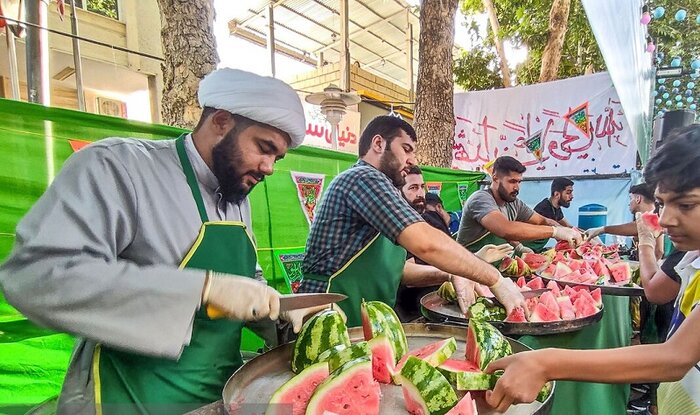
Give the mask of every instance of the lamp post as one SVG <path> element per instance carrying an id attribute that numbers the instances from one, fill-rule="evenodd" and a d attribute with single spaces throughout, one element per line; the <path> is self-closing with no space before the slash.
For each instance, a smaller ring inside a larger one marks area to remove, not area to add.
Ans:
<path id="1" fill-rule="evenodd" d="M 315 105 L 320 105 L 321 111 L 325 118 L 332 128 L 332 149 L 337 151 L 338 145 L 338 125 L 345 113 L 348 106 L 357 104 L 362 100 L 357 94 L 344 92 L 337 86 L 333 84 L 329 84 L 322 92 L 311 94 L 305 97 L 306 102 Z"/>

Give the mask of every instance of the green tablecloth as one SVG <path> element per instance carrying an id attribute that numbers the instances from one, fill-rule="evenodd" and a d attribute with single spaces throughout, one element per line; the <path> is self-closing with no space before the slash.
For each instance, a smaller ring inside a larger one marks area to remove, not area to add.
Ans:
<path id="1" fill-rule="evenodd" d="M 580 331 L 574 333 L 543 336 L 523 336 L 518 340 L 535 349 L 551 347 L 574 349 L 600 349 L 630 346 L 632 330 L 629 306 L 629 297 L 603 296 L 603 300 L 605 311 L 601 321 Z M 630 391 L 629 385 L 617 385 L 581 382 L 558 381 L 556 390 L 554 404 L 551 411 L 551 415 L 574 415 L 603 414 L 608 415 L 625 414 Z"/>

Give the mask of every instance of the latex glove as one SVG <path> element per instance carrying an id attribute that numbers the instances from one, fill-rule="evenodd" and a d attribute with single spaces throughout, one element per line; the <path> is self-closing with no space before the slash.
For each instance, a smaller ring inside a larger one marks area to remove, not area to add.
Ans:
<path id="1" fill-rule="evenodd" d="M 466 316 L 469 308 L 476 300 L 475 290 L 476 284 L 474 281 L 465 278 L 459 277 L 454 277 L 451 281 L 455 289 L 459 306 L 462 313 Z"/>
<path id="2" fill-rule="evenodd" d="M 273 288 L 255 279 L 211 272 L 207 274 L 203 293 L 202 302 L 208 306 L 207 313 L 213 318 L 220 315 L 229 319 L 242 321 L 257 320 L 268 318 L 275 320 L 279 317 L 280 301 L 280 294 Z"/>
<path id="3" fill-rule="evenodd" d="M 520 255 L 526 253 L 534 253 L 534 252 L 531 248 L 527 247 L 521 243 L 519 243 L 514 249 L 516 254 Z"/>
<path id="4" fill-rule="evenodd" d="M 604 227 L 599 227 L 591 228 L 585 231 L 586 238 L 586 242 L 592 239 L 597 237 L 602 234 L 605 233 L 605 227 L 603 226 Z"/>
<path id="5" fill-rule="evenodd" d="M 571 228 L 560 226 L 553 226 L 553 238 L 566 241 L 570 244 L 575 247 L 582 243 L 582 238 L 581 234 L 577 231 Z"/>
<path id="6" fill-rule="evenodd" d="M 637 226 L 638 242 L 639 246 L 645 245 L 650 246 L 655 249 L 656 246 L 656 241 L 661 232 L 652 230 L 645 222 L 642 218 L 642 213 L 637 212 L 635 216 L 635 221 Z"/>
<path id="7" fill-rule="evenodd" d="M 300 309 L 285 311 L 280 314 L 280 319 L 289 322 L 292 326 L 294 333 L 299 333 L 307 316 L 311 316 L 319 312 L 332 307 L 331 305 L 323 305 Z M 346 316 L 340 307 L 336 306 L 332 308 L 338 312 L 346 323 L 347 319 Z"/>
<path id="8" fill-rule="evenodd" d="M 475 253 L 476 256 L 488 263 L 493 263 L 502 259 L 507 256 L 511 255 L 514 249 L 513 246 L 507 243 L 505 243 L 498 246 L 490 244 L 483 246 L 480 250 Z"/>
<path id="9" fill-rule="evenodd" d="M 541 389 L 548 380 L 545 373 L 545 369 L 541 362 L 543 353 L 547 353 L 546 349 L 532 352 L 525 352 L 517 353 L 495 361 L 488 365 L 486 372 L 491 373 L 497 370 L 505 371 L 496 383 L 493 391 L 486 391 L 486 401 L 498 412 L 505 412 L 511 404 L 528 403 L 535 400 Z M 527 372 L 527 376 L 522 375 Z"/>
<path id="10" fill-rule="evenodd" d="M 489 288 L 501 304 L 505 307 L 507 314 L 509 314 L 515 307 L 521 307 L 527 315 L 528 309 L 525 304 L 525 300 L 520 290 L 510 278 L 501 277 L 498 282 Z"/>

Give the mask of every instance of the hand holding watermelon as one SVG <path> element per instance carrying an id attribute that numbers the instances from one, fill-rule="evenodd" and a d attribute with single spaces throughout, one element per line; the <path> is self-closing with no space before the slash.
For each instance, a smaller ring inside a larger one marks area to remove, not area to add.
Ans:
<path id="1" fill-rule="evenodd" d="M 538 396 L 548 380 L 544 367 L 540 362 L 546 354 L 546 349 L 543 350 L 524 352 L 514 354 L 497 360 L 489 364 L 485 371 L 487 373 L 493 373 L 499 370 L 504 370 L 503 374 L 496 383 L 493 391 L 486 391 L 486 402 L 499 412 L 504 412 L 513 404 L 534 402 Z"/>
<path id="2" fill-rule="evenodd" d="M 659 218 L 655 213 L 651 212 L 641 213 L 637 212 L 636 215 L 635 220 L 637 227 L 639 246 L 647 245 L 652 247 L 652 248 L 656 246 L 656 240 L 661 234 L 663 230 L 659 224 Z"/>
<path id="3" fill-rule="evenodd" d="M 459 305 L 461 312 L 466 316 L 470 305 L 471 306 L 476 300 L 475 289 L 476 284 L 475 282 L 465 278 L 457 277 L 452 280 L 453 285 L 456 293 L 457 301 Z"/>

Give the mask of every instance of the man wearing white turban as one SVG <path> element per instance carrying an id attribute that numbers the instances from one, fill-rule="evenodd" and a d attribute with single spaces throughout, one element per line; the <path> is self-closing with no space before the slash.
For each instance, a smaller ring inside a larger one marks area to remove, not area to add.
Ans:
<path id="1" fill-rule="evenodd" d="M 50 187 L 18 225 L 16 242 L 10 258 L 0 268 L 0 283 L 7 300 L 34 322 L 79 336 L 59 400 L 58 414 L 179 414 L 218 399 L 226 380 L 242 363 L 240 345 L 244 321 L 278 319 L 280 295 L 258 275 L 248 192 L 273 171 L 274 163 L 302 142 L 306 128 L 300 97 L 287 85 L 278 80 L 232 69 L 220 69 L 208 75 L 200 84 L 199 101 L 204 111 L 194 132 L 175 139 L 154 141 L 126 138 L 110 138 L 91 144 L 70 157 Z M 282 316 L 299 328 L 302 315 Z M 212 309 L 218 309 L 226 318 L 212 319 Z"/>

